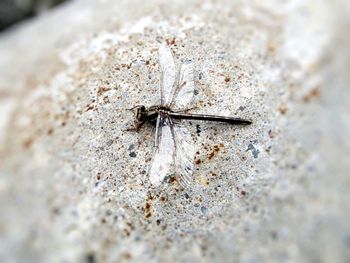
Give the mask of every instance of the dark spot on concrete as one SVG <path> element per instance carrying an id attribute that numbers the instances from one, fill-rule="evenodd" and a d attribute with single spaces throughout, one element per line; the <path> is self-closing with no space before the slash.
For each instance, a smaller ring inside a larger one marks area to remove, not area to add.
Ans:
<path id="1" fill-rule="evenodd" d="M 272 239 L 275 240 L 278 238 L 277 232 L 275 231 L 271 231 L 271 233 L 270 234 Z"/>
<path id="2" fill-rule="evenodd" d="M 228 82 L 232 79 L 230 77 L 226 76 L 224 80 L 226 82 Z"/>
<path id="3" fill-rule="evenodd" d="M 113 140 L 108 140 L 110 141 L 107 141 L 106 145 L 107 143 L 107 146 L 111 146 L 113 144 Z"/>
<path id="4" fill-rule="evenodd" d="M 156 222 L 157 225 L 160 225 L 161 221 L 160 219 L 157 219 Z"/>
<path id="5" fill-rule="evenodd" d="M 251 150 L 249 151 L 251 151 L 254 158 L 257 158 L 260 152 L 259 150 L 255 148 L 253 144 L 249 144 L 248 147 L 247 151 Z"/>
<path id="6" fill-rule="evenodd" d="M 218 145 L 214 145 L 213 150 L 215 151 L 213 152 L 218 152 L 219 150 L 219 146 Z"/>
<path id="7" fill-rule="evenodd" d="M 170 38 L 172 39 L 166 39 L 166 43 L 169 45 L 175 45 L 176 43 L 175 37 Z"/>
<path id="8" fill-rule="evenodd" d="M 56 207 L 57 208 L 53 208 L 52 211 L 53 214 L 58 215 L 62 212 L 61 211 L 60 209 Z"/>
<path id="9" fill-rule="evenodd" d="M 108 87 L 99 87 L 97 91 L 97 96 L 99 96 L 108 91 L 112 89 Z"/>
<path id="10" fill-rule="evenodd" d="M 316 98 L 320 96 L 320 88 L 317 86 L 312 89 L 303 97 L 303 100 L 306 104 L 307 103 L 311 101 L 311 99 Z"/>
<path id="11" fill-rule="evenodd" d="M 206 207 L 202 206 L 201 208 L 201 212 L 206 215 L 208 210 Z"/>
<path id="12" fill-rule="evenodd" d="M 174 183 L 176 180 L 177 182 L 177 180 L 176 176 L 170 176 L 169 181 L 169 183 Z"/>
<path id="13" fill-rule="evenodd" d="M 103 99 L 103 100 L 105 104 L 110 103 L 108 96 L 105 96 Z"/>
<path id="14" fill-rule="evenodd" d="M 246 196 L 247 192 L 246 194 L 246 191 L 243 190 L 239 193 L 243 196 Z"/>
<path id="15" fill-rule="evenodd" d="M 191 197 L 186 193 L 185 192 L 184 196 L 187 200 L 188 199 Z"/>
<path id="16" fill-rule="evenodd" d="M 282 104 L 283 105 L 280 105 L 279 109 L 278 109 L 280 113 L 284 115 L 285 114 L 286 114 L 288 109 L 287 109 L 286 105 Z"/>
<path id="17" fill-rule="evenodd" d="M 134 152 L 130 152 L 129 155 L 130 157 L 135 158 L 136 157 L 136 153 Z"/>
<path id="18" fill-rule="evenodd" d="M 146 214 L 145 217 L 146 218 L 148 219 L 149 218 L 152 216 L 151 212 L 150 212 Z"/>
<path id="19" fill-rule="evenodd" d="M 89 253 L 85 256 L 85 261 L 88 263 L 96 263 L 96 258 L 94 253 L 91 252 Z"/>
<path id="20" fill-rule="evenodd" d="M 216 155 L 221 149 L 219 148 L 224 148 L 224 146 L 222 143 L 218 145 L 214 145 L 212 151 L 209 153 L 208 158 L 210 161 L 215 155 L 216 157 Z"/>
<path id="21" fill-rule="evenodd" d="M 202 161 L 201 159 L 200 159 L 198 159 L 194 162 L 198 165 L 203 162 Z"/>
<path id="22" fill-rule="evenodd" d="M 122 255 L 122 257 L 126 260 L 131 260 L 132 256 L 131 255 L 129 252 L 124 252 Z"/>
<path id="23" fill-rule="evenodd" d="M 200 81 L 203 77 L 203 73 L 201 72 L 200 72 L 198 78 Z"/>
<path id="24" fill-rule="evenodd" d="M 86 108 L 85 106 L 84 112 L 86 112 L 94 109 L 94 105 L 90 104 L 91 105 L 86 105 Z"/>
<path id="25" fill-rule="evenodd" d="M 131 144 L 128 149 L 130 151 L 134 149 L 135 147 L 135 145 L 133 144 Z"/>
<path id="26" fill-rule="evenodd" d="M 268 146 L 267 149 L 264 150 L 268 153 L 269 153 L 272 147 L 273 146 Z"/>
<path id="27" fill-rule="evenodd" d="M 127 224 L 130 229 L 130 230 L 134 230 L 135 228 L 132 223 L 129 222 L 125 223 Z"/>
<path id="28" fill-rule="evenodd" d="M 23 147 L 27 149 L 30 148 L 33 143 L 33 141 L 30 137 L 29 139 L 25 140 L 23 144 Z"/>
<path id="29" fill-rule="evenodd" d="M 267 46 L 267 50 L 271 53 L 274 54 L 276 53 L 277 47 L 276 43 L 270 42 L 269 42 Z"/>
<path id="30" fill-rule="evenodd" d="M 216 155 L 214 154 L 216 153 L 212 152 L 208 155 L 208 159 L 210 160 Z"/>
<path id="31" fill-rule="evenodd" d="M 151 217 L 151 211 L 152 209 L 151 204 L 150 202 L 146 202 L 144 207 L 143 209 L 145 213 L 145 218 L 147 219 Z"/>
<path id="32" fill-rule="evenodd" d="M 275 137 L 276 135 L 276 133 L 271 130 L 269 130 L 268 134 L 271 139 Z"/>
<path id="33" fill-rule="evenodd" d="M 240 106 L 238 109 L 240 111 L 242 111 L 246 108 L 244 106 Z"/>
<path id="34" fill-rule="evenodd" d="M 124 232 L 126 236 L 130 236 L 131 232 L 127 229 L 124 229 Z"/>
<path id="35" fill-rule="evenodd" d="M 196 126 L 196 131 L 198 135 L 200 134 L 202 130 L 201 129 L 200 125 L 198 123 Z"/>
<path id="36" fill-rule="evenodd" d="M 50 128 L 47 132 L 48 135 L 51 135 L 53 132 L 54 131 L 53 128 Z"/>

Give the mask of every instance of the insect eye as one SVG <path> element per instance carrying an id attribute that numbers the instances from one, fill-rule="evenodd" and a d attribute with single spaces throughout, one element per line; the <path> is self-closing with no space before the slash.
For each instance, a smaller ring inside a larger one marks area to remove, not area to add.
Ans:
<path id="1" fill-rule="evenodd" d="M 145 111 L 146 110 L 145 106 L 141 106 L 141 111 Z"/>

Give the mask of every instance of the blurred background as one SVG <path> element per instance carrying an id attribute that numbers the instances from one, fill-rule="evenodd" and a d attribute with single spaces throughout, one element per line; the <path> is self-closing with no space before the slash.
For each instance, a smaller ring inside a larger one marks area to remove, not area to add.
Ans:
<path id="1" fill-rule="evenodd" d="M 40 14 L 57 5 L 66 1 L 67 0 L 2 0 L 0 3 L 0 31 L 5 29 L 21 21 Z"/>
<path id="2" fill-rule="evenodd" d="M 250 0 L 180 0 L 176 1 L 142 0 L 0 0 L 0 262 L 243 262 L 248 263 L 271 262 L 350 262 L 350 153 L 350 35 L 350 2 L 346 0 Z M 155 188 L 150 185 L 147 170 L 153 151 L 153 131 L 151 125 L 137 134 L 124 131 L 134 120 L 127 108 L 143 103 L 149 106 L 158 102 L 157 91 L 159 85 L 158 40 L 170 47 L 178 64 L 189 59 L 195 62 L 195 113 L 221 114 L 253 119 L 253 125 L 241 128 L 203 123 L 186 123 L 192 134 L 197 150 L 195 158 L 196 168 L 191 189 L 184 189 L 174 182 Z"/>

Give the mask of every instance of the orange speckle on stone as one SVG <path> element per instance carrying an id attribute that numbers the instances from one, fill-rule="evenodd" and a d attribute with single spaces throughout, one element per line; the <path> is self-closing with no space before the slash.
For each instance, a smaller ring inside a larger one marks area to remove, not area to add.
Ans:
<path id="1" fill-rule="evenodd" d="M 283 104 L 281 105 L 280 106 L 278 109 L 280 113 L 284 115 L 285 114 L 287 113 L 287 109 L 286 105 Z"/>
<path id="2" fill-rule="evenodd" d="M 303 96 L 303 101 L 306 103 L 310 102 L 313 98 L 316 98 L 320 96 L 320 88 L 317 86 L 315 87 L 308 92 L 307 94 Z"/>

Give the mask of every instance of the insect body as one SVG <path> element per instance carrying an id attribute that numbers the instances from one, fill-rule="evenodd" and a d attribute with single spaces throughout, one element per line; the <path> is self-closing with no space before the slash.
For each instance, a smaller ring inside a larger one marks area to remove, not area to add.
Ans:
<path id="1" fill-rule="evenodd" d="M 160 105 L 154 106 L 147 108 L 143 105 L 134 107 L 136 110 L 136 129 L 138 129 L 146 122 L 156 122 L 155 145 L 155 152 L 149 172 L 149 177 L 152 184 L 156 186 L 161 184 L 168 175 L 175 174 L 178 178 L 181 185 L 185 186 L 190 183 L 193 170 L 194 147 L 191 138 L 191 136 L 186 127 L 176 122 L 175 119 L 181 119 L 202 120 L 224 122 L 232 124 L 243 125 L 251 124 L 251 121 L 244 119 L 231 117 L 199 114 L 189 114 L 187 107 L 192 100 L 194 92 L 194 80 L 193 65 L 191 61 L 187 61 L 181 65 L 179 74 L 177 74 L 173 57 L 169 47 L 160 44 L 159 49 L 159 60 L 161 71 L 161 82 L 159 87 L 160 97 Z"/>

